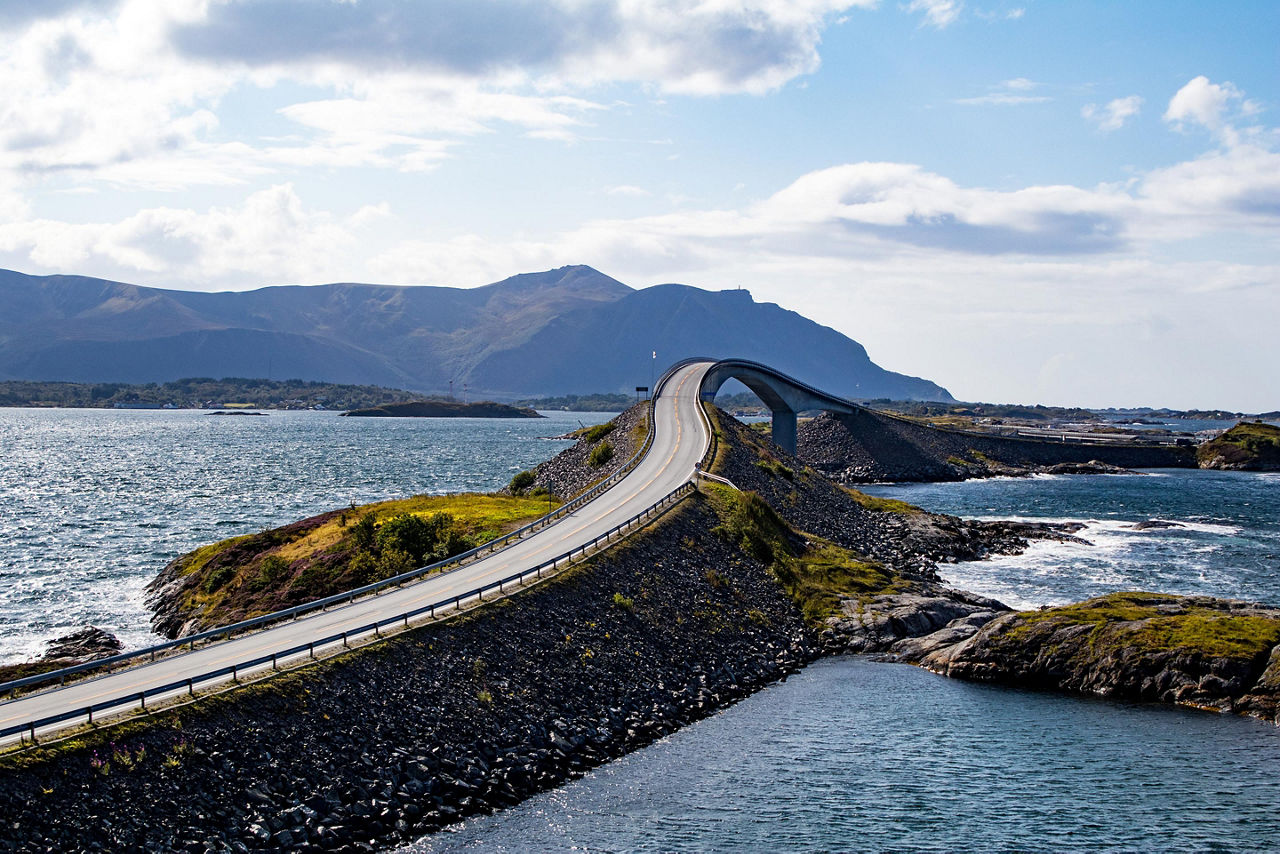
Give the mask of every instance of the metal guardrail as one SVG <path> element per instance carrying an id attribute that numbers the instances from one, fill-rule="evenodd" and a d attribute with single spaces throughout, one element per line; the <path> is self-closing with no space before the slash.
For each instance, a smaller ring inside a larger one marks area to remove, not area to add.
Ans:
<path id="1" fill-rule="evenodd" d="M 686 482 L 644 510 L 589 542 L 533 567 L 465 592 L 351 629 L 266 655 L 259 656 L 121 697 L 105 700 L 72 710 L 0 728 L 0 738 L 29 733 L 32 743 L 36 743 L 36 731 L 48 726 L 85 717 L 91 725 L 94 714 L 136 704 L 145 712 L 147 698 L 185 689 L 193 696 L 196 685 L 230 675 L 234 681 L 241 672 L 269 664 L 276 670 L 280 660 L 306 653 L 314 659 L 316 649 L 342 642 L 347 647 L 352 637 L 380 632 L 382 628 L 401 623 L 407 628 L 411 619 L 425 615 L 433 619 L 440 610 L 458 610 L 463 603 L 472 600 L 482 601 L 485 593 L 496 589 L 502 595 L 507 585 L 522 585 L 532 576 L 539 580 L 547 573 L 571 564 L 575 554 L 580 559 L 609 540 L 657 517 L 695 491 L 692 482 Z"/>
<path id="2" fill-rule="evenodd" d="M 467 551 L 438 562 L 338 594 L 177 639 L 64 668 L 0 683 L 0 692 L 12 697 L 17 690 L 56 681 L 61 687 L 68 677 L 102 669 L 109 673 L 114 666 L 144 658 L 153 662 L 159 653 L 183 647 L 193 650 L 199 641 L 229 640 L 233 636 L 285 619 L 296 619 L 304 614 L 325 609 L 334 604 L 349 604 L 357 598 L 375 594 L 391 587 L 398 587 L 428 574 L 440 574 L 457 569 L 483 554 L 493 554 L 529 533 L 542 529 L 564 516 L 575 511 L 621 480 L 637 466 L 652 446 L 654 431 L 654 403 L 651 398 L 648 409 L 649 430 L 640 448 L 616 472 L 546 515 L 516 530 Z M 674 371 L 667 371 L 654 389 L 660 388 Z"/>

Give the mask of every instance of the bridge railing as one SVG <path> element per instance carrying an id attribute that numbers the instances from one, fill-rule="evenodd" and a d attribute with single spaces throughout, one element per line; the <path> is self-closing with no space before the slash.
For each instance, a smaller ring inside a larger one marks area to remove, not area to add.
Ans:
<path id="1" fill-rule="evenodd" d="M 236 635 L 264 628 L 278 621 L 292 619 L 339 604 L 349 604 L 358 598 L 379 593 L 393 587 L 398 587 L 427 575 L 453 571 L 481 557 L 494 554 L 529 534 L 543 529 L 580 508 L 619 482 L 637 466 L 652 446 L 654 431 L 654 403 L 651 398 L 648 409 L 649 429 L 641 447 L 614 473 L 566 503 L 527 525 L 452 557 L 341 593 L 199 633 L 71 666 L 1 683 L 0 692 L 11 697 L 19 690 L 52 683 L 64 684 L 68 678 L 100 670 L 110 672 L 112 668 L 141 660 L 155 660 L 159 654 L 183 647 L 192 650 L 199 643 L 227 640 Z M 657 388 L 670 377 L 664 375 Z"/>
<path id="2" fill-rule="evenodd" d="M 590 541 L 532 567 L 457 595 L 443 597 L 430 603 L 350 629 L 285 649 L 241 660 L 161 685 L 52 715 L 32 719 L 0 729 L 0 738 L 29 734 L 35 744 L 37 731 L 48 726 L 84 718 L 92 725 L 94 715 L 136 705 L 145 711 L 147 699 L 186 689 L 192 695 L 198 685 L 228 676 L 237 679 L 240 673 L 269 665 L 277 669 L 279 662 L 306 653 L 313 659 L 317 650 L 340 643 L 349 647 L 350 639 L 371 633 L 380 634 L 381 629 L 400 624 L 407 628 L 411 619 L 423 617 L 434 618 L 438 612 L 456 610 L 470 601 L 483 602 L 485 594 L 495 590 L 502 596 L 508 586 L 520 586 L 532 579 L 537 580 L 582 558 L 614 539 L 661 515 L 696 490 L 692 482 L 685 482 L 645 509 Z"/>

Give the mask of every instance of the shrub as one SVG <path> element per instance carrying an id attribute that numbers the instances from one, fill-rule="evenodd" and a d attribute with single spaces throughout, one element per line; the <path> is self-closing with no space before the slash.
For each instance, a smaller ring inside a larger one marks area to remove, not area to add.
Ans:
<path id="1" fill-rule="evenodd" d="M 427 556 L 435 554 L 437 546 L 453 528 L 453 518 L 446 513 L 436 513 L 426 518 L 406 513 L 388 520 L 378 527 L 376 535 L 377 551 L 381 554 L 391 551 L 403 552 L 415 566 L 424 563 Z"/>
<path id="2" fill-rule="evenodd" d="M 202 588 L 205 593 L 211 594 L 219 590 L 227 584 L 236 574 L 234 566 L 228 565 L 224 565 L 216 568 L 210 572 L 203 583 Z"/>
<path id="3" fill-rule="evenodd" d="M 291 569 L 289 563 L 277 555 L 268 555 L 261 561 L 258 570 L 251 583 L 250 590 L 257 591 L 276 586 L 290 574 Z"/>
<path id="4" fill-rule="evenodd" d="M 536 477 L 534 470 L 527 470 L 520 472 L 513 477 L 509 484 L 509 488 L 512 493 L 516 495 L 521 495 L 530 487 L 534 484 Z"/>
<path id="5" fill-rule="evenodd" d="M 352 528 L 351 538 L 355 548 L 359 550 L 370 551 L 375 548 L 376 525 L 374 515 L 371 511 L 362 515 L 359 520 Z"/>
<path id="6" fill-rule="evenodd" d="M 412 559 L 410 555 L 398 549 L 390 548 L 384 550 L 379 557 L 377 563 L 377 581 L 410 571 L 416 568 L 418 564 Z"/>
<path id="7" fill-rule="evenodd" d="M 589 455 L 588 460 L 590 465 L 597 468 L 606 464 L 613 458 L 614 450 L 611 444 L 607 442 L 603 442 L 595 447 Z"/>
<path id="8" fill-rule="evenodd" d="M 378 572 L 377 559 L 369 551 L 360 551 L 352 558 L 348 565 L 348 572 L 352 580 L 357 586 L 361 586 L 372 583 L 378 579 L 377 572 Z"/>
<path id="9" fill-rule="evenodd" d="M 593 444 L 598 442 L 612 432 L 617 425 L 611 421 L 591 427 L 585 432 L 584 437 L 586 441 Z"/>
<path id="10" fill-rule="evenodd" d="M 615 592 L 613 599 L 613 604 L 627 611 L 634 611 L 634 601 L 629 597 L 624 596 L 621 592 Z"/>

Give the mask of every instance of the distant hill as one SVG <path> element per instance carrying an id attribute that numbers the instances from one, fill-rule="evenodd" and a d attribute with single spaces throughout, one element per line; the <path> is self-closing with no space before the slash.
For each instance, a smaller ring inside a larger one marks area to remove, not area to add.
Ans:
<path id="1" fill-rule="evenodd" d="M 746 291 L 711 292 L 673 283 L 636 291 L 588 266 L 574 266 L 520 275 L 477 289 L 348 284 L 270 287 L 250 292 L 203 293 L 158 289 L 78 276 L 34 276 L 0 270 L 0 380 L 148 383 L 194 376 L 283 378 L 398 387 L 428 393 L 455 392 L 501 400 L 602 392 L 629 393 L 676 360 L 689 356 L 736 357 L 760 360 L 823 388 L 849 397 L 950 400 L 950 394 L 932 382 L 887 371 L 872 363 L 861 345 L 833 330 L 772 304 L 754 302 Z"/>

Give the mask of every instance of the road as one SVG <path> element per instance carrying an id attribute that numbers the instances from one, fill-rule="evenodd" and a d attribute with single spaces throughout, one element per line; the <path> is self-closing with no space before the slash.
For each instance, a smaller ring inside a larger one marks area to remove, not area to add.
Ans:
<path id="1" fill-rule="evenodd" d="M 519 541 L 504 550 L 453 571 L 324 612 L 320 612 L 247 635 L 56 689 L 22 697 L 0 704 L 0 729 L 142 692 L 232 664 L 289 649 L 428 604 L 449 602 L 456 596 L 538 564 L 586 544 L 649 507 L 690 479 L 710 440 L 698 409 L 700 384 L 711 363 L 696 363 L 679 368 L 664 384 L 655 402 L 654 437 L 650 451 L 633 471 L 594 500 L 546 528 Z M 49 729 L 62 729 L 84 721 L 80 718 Z"/>

